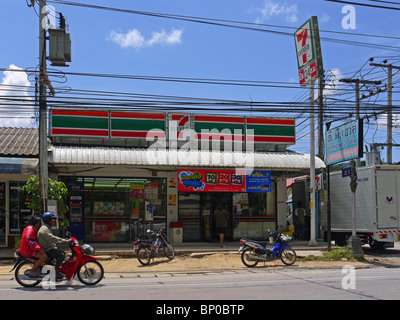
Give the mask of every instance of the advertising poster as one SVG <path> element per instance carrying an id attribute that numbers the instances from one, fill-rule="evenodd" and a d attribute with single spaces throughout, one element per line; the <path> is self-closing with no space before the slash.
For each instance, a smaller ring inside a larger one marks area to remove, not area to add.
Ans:
<path id="1" fill-rule="evenodd" d="M 271 171 L 254 171 L 252 172 L 248 172 L 246 176 L 246 191 L 249 192 L 271 192 Z"/>
<path id="2" fill-rule="evenodd" d="M 103 221 L 95 221 L 97 222 L 93 222 L 93 229 L 92 240 L 101 242 L 102 241 L 106 242 L 111 241 L 119 241 L 124 239 L 124 234 L 122 230 L 123 222 Z"/>
<path id="3" fill-rule="evenodd" d="M 140 214 L 140 206 L 141 202 L 143 202 L 144 195 L 144 191 L 145 187 L 143 182 L 136 182 L 130 184 L 130 189 L 131 209 L 131 218 L 136 219 L 138 219 Z"/>

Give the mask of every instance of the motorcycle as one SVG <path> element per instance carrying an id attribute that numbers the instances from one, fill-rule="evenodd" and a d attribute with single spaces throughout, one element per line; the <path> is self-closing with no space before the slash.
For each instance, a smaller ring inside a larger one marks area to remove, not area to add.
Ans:
<path id="1" fill-rule="evenodd" d="M 92 256 L 94 253 L 94 249 L 91 245 L 84 244 L 81 248 L 78 241 L 76 238 L 71 237 L 67 242 L 72 254 L 67 261 L 62 264 L 59 269 L 59 275 L 55 278 L 56 282 L 69 280 L 77 275 L 79 281 L 86 285 L 94 285 L 99 283 L 104 277 L 104 270 L 97 257 Z M 22 257 L 17 250 L 13 255 L 17 259 L 11 272 L 15 269 L 15 279 L 21 286 L 28 287 L 36 287 L 43 279 L 48 279 L 49 275 L 48 273 L 42 271 L 48 266 L 54 267 L 53 260 L 55 259 L 48 259 L 45 264 L 39 267 L 40 272 L 40 276 L 31 276 L 30 271 L 38 258 L 34 257 Z"/>
<path id="2" fill-rule="evenodd" d="M 245 239 L 241 239 L 240 242 L 243 245 L 239 248 L 238 253 L 241 253 L 241 259 L 244 265 L 248 267 L 254 267 L 261 261 L 267 262 L 272 261 L 279 259 L 286 265 L 290 265 L 294 264 L 297 258 L 296 252 L 291 246 L 286 243 L 292 239 L 288 236 L 285 236 L 276 231 L 272 231 L 274 232 L 269 232 L 268 237 L 273 237 L 276 242 L 275 246 L 271 249 L 266 248 L 268 241 L 257 241 Z"/>
<path id="3" fill-rule="evenodd" d="M 147 234 L 151 237 L 156 238 L 152 240 L 146 239 L 139 239 L 133 243 L 134 245 L 134 249 L 137 253 L 137 257 L 139 262 L 143 265 L 148 265 L 151 259 L 160 255 L 164 253 L 167 258 L 171 260 L 175 257 L 175 252 L 174 248 L 167 240 L 167 236 L 162 228 L 159 232 L 155 233 L 150 230 L 147 230 Z"/>

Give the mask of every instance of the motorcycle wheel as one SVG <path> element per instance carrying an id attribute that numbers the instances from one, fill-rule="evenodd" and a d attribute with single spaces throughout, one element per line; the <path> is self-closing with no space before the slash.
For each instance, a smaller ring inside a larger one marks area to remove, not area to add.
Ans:
<path id="1" fill-rule="evenodd" d="M 241 255 L 241 259 L 244 265 L 248 267 L 255 267 L 258 263 L 260 261 L 251 258 L 248 256 L 252 253 L 253 249 L 249 248 L 245 248 Z"/>
<path id="2" fill-rule="evenodd" d="M 24 287 L 34 287 L 38 285 L 41 281 L 41 279 L 39 280 L 35 278 L 29 278 L 29 276 L 28 275 L 33 266 L 33 263 L 26 261 L 25 261 L 20 264 L 19 264 L 15 270 L 15 278 L 17 282 L 17 283 Z"/>
<path id="3" fill-rule="evenodd" d="M 166 257 L 171 260 L 175 257 L 175 252 L 174 248 L 171 244 L 167 243 L 165 246 L 164 251 Z"/>
<path id="4" fill-rule="evenodd" d="M 85 265 L 82 265 L 79 267 L 77 275 L 80 282 L 86 285 L 95 285 L 97 284 L 103 279 L 104 275 L 104 270 L 101 264 L 97 261 L 87 261 Z"/>
<path id="5" fill-rule="evenodd" d="M 297 258 L 297 256 L 295 250 L 292 248 L 287 248 L 283 250 L 281 256 L 281 261 L 286 265 L 293 265 L 295 262 Z"/>
<path id="6" fill-rule="evenodd" d="M 147 265 L 150 263 L 151 257 L 151 252 L 148 248 L 144 247 L 140 247 L 137 251 L 137 257 L 139 262 L 143 265 Z"/>

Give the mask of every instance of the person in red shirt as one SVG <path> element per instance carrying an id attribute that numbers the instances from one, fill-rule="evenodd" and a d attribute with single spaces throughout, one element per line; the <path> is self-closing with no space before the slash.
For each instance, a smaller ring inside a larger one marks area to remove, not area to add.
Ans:
<path id="1" fill-rule="evenodd" d="M 28 226 L 24 230 L 22 234 L 20 246 L 18 250 L 21 255 L 25 257 L 37 257 L 38 259 L 34 265 L 30 272 L 30 276 L 36 277 L 40 275 L 39 271 L 36 269 L 46 261 L 47 257 L 45 252 L 37 242 L 37 230 L 40 226 L 41 220 L 38 216 L 32 215 L 28 222 Z"/>

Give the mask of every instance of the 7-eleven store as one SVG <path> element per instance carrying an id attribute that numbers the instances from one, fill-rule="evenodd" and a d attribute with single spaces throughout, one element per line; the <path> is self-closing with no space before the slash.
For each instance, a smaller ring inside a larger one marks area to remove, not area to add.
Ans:
<path id="1" fill-rule="evenodd" d="M 67 217 L 70 221 L 70 231 L 79 238 L 96 242 L 126 242 L 136 237 L 135 227 L 139 218 L 151 223 L 163 223 L 168 228 L 172 221 L 183 227 L 183 241 L 212 241 L 216 236 L 213 213 L 218 202 L 229 211 L 230 218 L 227 239 L 236 239 L 243 237 L 262 238 L 268 228 L 286 231 L 286 179 L 309 173 L 309 155 L 286 151 L 287 147 L 295 143 L 295 123 L 293 119 L 273 119 L 254 117 L 146 112 L 75 109 L 53 109 L 51 115 L 50 137 L 52 142 L 49 158 L 49 171 L 52 176 L 65 182 L 70 191 L 70 211 Z M 324 168 L 323 162 L 316 157 L 316 169 Z M 237 170 L 243 167 L 254 169 L 248 172 Z"/>

